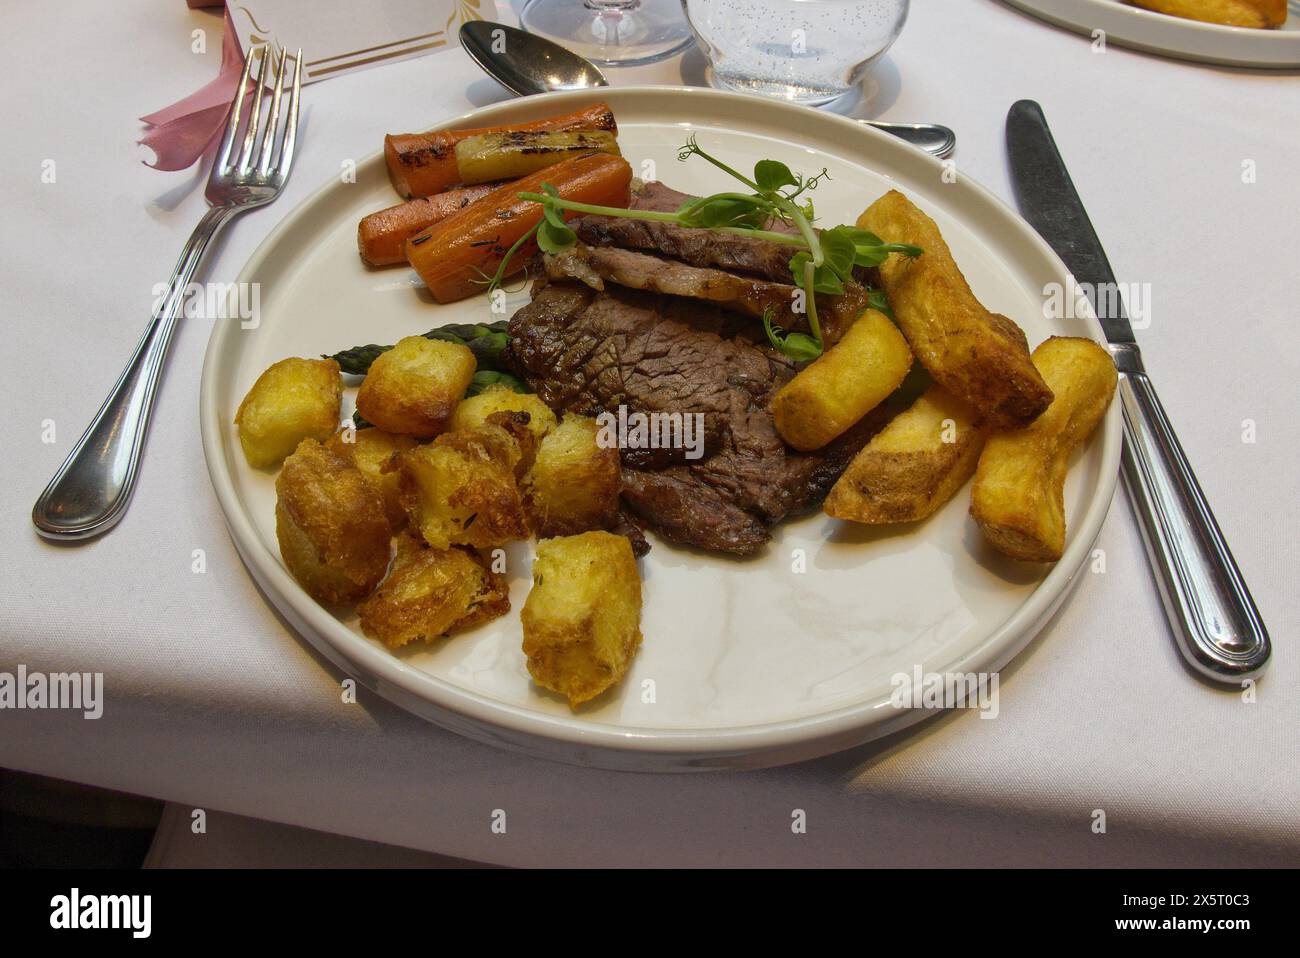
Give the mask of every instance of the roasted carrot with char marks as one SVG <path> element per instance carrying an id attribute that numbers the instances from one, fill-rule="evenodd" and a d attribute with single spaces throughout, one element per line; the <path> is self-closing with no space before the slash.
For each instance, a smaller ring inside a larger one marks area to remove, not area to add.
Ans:
<path id="1" fill-rule="evenodd" d="M 460 181 L 455 152 L 456 144 L 466 138 L 487 133 L 506 132 L 581 130 L 618 132 L 614 114 L 606 103 L 597 103 L 574 112 L 519 124 L 463 130 L 437 130 L 424 133 L 386 135 L 385 140 L 385 158 L 392 183 L 400 195 L 407 198 L 429 196 L 444 190 Z"/>
<path id="2" fill-rule="evenodd" d="M 627 207 L 632 170 L 624 158 L 601 153 L 575 157 L 501 187 L 406 241 L 406 257 L 439 303 L 449 303 L 485 291 L 485 278 L 493 275 L 514 243 L 530 231 L 541 220 L 542 208 L 537 203 L 519 199 L 519 192 L 538 192 L 544 183 L 552 185 L 563 199 L 595 205 Z M 510 264 L 512 273 L 522 269 L 538 248 L 531 239 L 515 252 Z"/>
<path id="3" fill-rule="evenodd" d="M 503 185 L 502 181 L 449 190 L 432 196 L 410 200 L 371 214 L 361 220 L 358 227 L 358 250 L 363 261 L 374 268 L 406 263 L 405 244 L 407 239 L 484 197 Z"/>

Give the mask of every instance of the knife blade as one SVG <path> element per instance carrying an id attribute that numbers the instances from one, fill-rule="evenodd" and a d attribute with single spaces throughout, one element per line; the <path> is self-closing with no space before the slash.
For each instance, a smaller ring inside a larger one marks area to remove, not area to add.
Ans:
<path id="1" fill-rule="evenodd" d="M 1025 99 L 1013 105 L 1007 117 L 1006 138 L 1014 191 L 1024 217 L 1054 249 L 1093 304 L 1119 372 L 1118 394 L 1124 419 L 1123 475 L 1176 644 L 1193 671 L 1214 681 L 1237 685 L 1260 676 L 1271 658 L 1271 642 L 1259 612 L 1144 367 L 1112 268 L 1058 149 L 1039 103 Z"/>
<path id="2" fill-rule="evenodd" d="M 1055 143 L 1041 108 L 1031 101 L 1022 101 L 1012 107 L 1007 119 L 1007 140 L 1010 166 L 1018 204 L 1025 218 L 1054 249 L 1090 297 L 1109 343 L 1134 343 L 1133 333 L 1121 296 L 1097 296 L 1097 289 L 1119 290 L 1110 263 Z"/>

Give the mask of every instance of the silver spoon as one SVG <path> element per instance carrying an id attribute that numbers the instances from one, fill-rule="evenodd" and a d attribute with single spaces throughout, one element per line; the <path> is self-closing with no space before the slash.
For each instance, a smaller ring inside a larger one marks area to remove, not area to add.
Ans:
<path id="1" fill-rule="evenodd" d="M 586 59 L 546 39 L 504 24 L 482 20 L 472 20 L 462 24 L 459 31 L 462 45 L 471 58 L 487 73 L 512 92 L 521 96 L 557 91 L 581 90 L 610 85 L 601 71 Z M 949 127 L 933 124 L 903 124 L 858 120 L 865 124 L 889 133 L 937 157 L 948 157 L 956 147 L 956 135 Z"/>

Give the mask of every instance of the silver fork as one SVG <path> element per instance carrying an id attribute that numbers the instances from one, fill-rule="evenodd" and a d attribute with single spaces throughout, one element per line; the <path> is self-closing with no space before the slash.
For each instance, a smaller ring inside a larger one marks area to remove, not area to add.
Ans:
<path id="1" fill-rule="evenodd" d="M 63 541 L 86 539 L 108 530 L 123 517 L 135 486 L 144 442 L 170 342 L 192 278 L 210 241 L 227 222 L 240 213 L 272 202 L 280 193 L 290 173 L 297 133 L 302 58 L 301 49 L 295 55 L 290 99 L 282 136 L 278 133 L 288 51 L 280 52 L 268 118 L 258 143 L 268 61 L 274 57 L 267 45 L 251 48 L 230 110 L 226 131 L 204 193 L 210 207 L 189 239 L 173 271 L 169 286 L 127 365 L 103 405 L 37 501 L 31 515 L 38 532 L 46 538 Z M 244 104 L 251 94 L 252 104 L 241 146 L 235 154 Z M 254 92 L 247 91 L 254 60 L 258 61 Z M 272 160 L 277 139 L 281 142 L 278 157 Z"/>

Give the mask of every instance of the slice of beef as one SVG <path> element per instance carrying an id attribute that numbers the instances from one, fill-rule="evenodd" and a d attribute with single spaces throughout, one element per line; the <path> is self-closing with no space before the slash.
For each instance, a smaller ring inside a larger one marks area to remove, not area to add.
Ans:
<path id="1" fill-rule="evenodd" d="M 728 286 L 733 292 L 726 305 L 761 318 L 775 291 L 770 288 L 757 292 L 734 292 L 747 276 L 754 283 L 774 283 L 787 297 L 773 322 L 786 329 L 807 329 L 806 317 L 790 309 L 794 287 L 789 262 L 795 252 L 791 247 L 765 240 L 667 224 L 613 217 L 585 216 L 572 221 L 581 243 L 594 247 L 620 249 L 629 254 L 639 252 L 679 262 L 680 266 L 735 274 Z M 817 304 L 825 341 L 833 346 L 867 306 L 869 290 L 880 286 L 878 269 L 855 267 L 852 280 L 845 283 L 845 293 L 840 296 L 818 295 Z M 671 213 L 693 198 L 653 180 L 633 190 L 629 208 Z M 612 276 L 602 274 L 596 263 L 572 263 L 567 274 L 599 289 L 598 279 L 622 282 Z M 773 220 L 766 227 L 771 231 L 795 234 L 794 226 Z M 717 278 L 698 277 L 690 282 L 721 284 Z M 630 260 L 623 261 L 629 279 L 635 277 Z M 679 284 L 683 281 L 679 273 L 666 277 Z"/>
<path id="2" fill-rule="evenodd" d="M 621 404 L 636 412 L 701 413 L 704 419 L 704 458 L 689 462 L 681 454 L 656 456 L 654 450 L 624 450 L 624 502 L 630 511 L 675 542 L 741 555 L 756 553 L 769 538 L 768 527 L 788 515 L 816 506 L 852 457 L 884 421 L 872 416 L 827 448 L 807 455 L 790 450 L 778 435 L 769 410 L 771 398 L 796 372 L 793 363 L 736 329 L 736 316 L 694 302 L 611 286 L 601 293 L 574 283 L 552 283 L 538 291 L 533 302 L 516 313 L 509 324 L 510 354 L 521 375 L 551 408 L 591 415 L 616 411 Z"/>
<path id="3" fill-rule="evenodd" d="M 552 409 L 594 415 L 626 405 L 630 411 L 670 413 L 698 412 L 704 416 L 703 445 L 706 457 L 719 449 L 734 400 L 735 385 L 752 384 L 761 401 L 773 376 L 771 367 L 775 360 L 744 339 L 724 337 L 730 317 L 684 300 L 665 298 L 613 286 L 603 294 L 571 283 L 551 283 L 536 293 L 533 302 L 516 313 L 510 324 L 511 351 L 527 382 Z M 626 450 L 625 460 L 637 465 L 663 465 L 683 461 L 685 450 Z"/>
<path id="4" fill-rule="evenodd" d="M 572 251 L 544 257 L 544 266 L 550 279 L 572 278 L 603 292 L 605 280 L 626 287 L 714 302 L 758 318 L 769 309 L 788 322 L 796 286 L 736 274 L 713 268 L 699 267 L 647 253 L 612 246 L 600 247 L 580 243 Z"/>
<path id="5" fill-rule="evenodd" d="M 573 221 L 579 238 L 590 245 L 619 247 L 646 252 L 655 252 L 694 266 L 740 271 L 784 283 L 793 282 L 788 263 L 794 254 L 789 247 L 768 240 L 722 234 L 707 230 L 616 217 L 586 216 Z M 676 211 L 685 202 L 694 198 L 656 182 L 647 182 L 631 196 L 630 208 L 664 212 Z M 772 225 L 775 231 L 788 231 L 784 224 L 778 223 Z"/>
<path id="6" fill-rule="evenodd" d="M 625 468 L 623 499 L 625 506 L 668 540 L 676 543 L 742 556 L 754 555 L 771 539 L 767 525 L 757 517 L 745 511 L 693 476 L 689 469 L 678 467 L 660 471 Z"/>
<path id="7" fill-rule="evenodd" d="M 593 246 L 580 242 L 575 248 L 560 254 L 544 256 L 543 264 L 547 277 L 554 280 L 575 279 L 596 290 L 604 291 L 606 281 L 626 287 L 711 302 L 760 320 L 770 312 L 773 324 L 784 329 L 807 329 L 806 317 L 795 310 L 797 289 L 794 285 L 737 274 L 713 268 L 695 266 L 647 253 L 610 246 Z M 867 290 L 849 281 L 842 296 L 818 296 L 818 310 L 825 341 L 833 345 L 868 305 Z"/>
<path id="8" fill-rule="evenodd" d="M 658 470 L 624 469 L 624 505 L 671 542 L 744 556 L 756 554 L 770 539 L 769 527 L 786 516 L 803 512 L 820 504 L 856 454 L 901 410 L 889 402 L 869 413 L 850 430 L 816 454 L 787 453 L 781 466 L 771 461 L 755 462 L 733 450 L 722 452 L 701 463 Z"/>
<path id="9" fill-rule="evenodd" d="M 571 222 L 581 241 L 594 246 L 612 246 L 662 255 L 698 267 L 710 267 L 748 274 L 786 284 L 794 282 L 789 263 L 796 251 L 789 246 L 762 239 L 684 227 L 672 224 L 641 221 L 618 217 L 585 216 Z M 628 208 L 658 212 L 676 212 L 685 202 L 698 198 L 674 190 L 657 181 L 649 181 L 632 192 Z M 861 287 L 879 288 L 879 271 L 874 268 L 855 267 L 854 278 Z M 765 227 L 770 231 L 794 235 L 798 230 L 780 220 L 772 220 Z"/>

